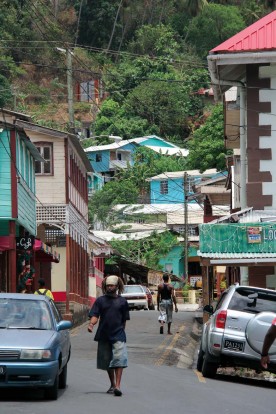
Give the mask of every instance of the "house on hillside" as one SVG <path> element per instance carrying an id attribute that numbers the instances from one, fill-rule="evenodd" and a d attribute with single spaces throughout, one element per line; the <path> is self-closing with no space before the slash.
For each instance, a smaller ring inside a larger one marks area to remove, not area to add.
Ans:
<path id="1" fill-rule="evenodd" d="M 141 234 L 145 231 L 150 234 L 154 231 L 162 231 L 169 230 L 179 235 L 179 245 L 175 246 L 172 250 L 160 260 L 160 264 L 164 272 L 172 273 L 180 278 L 185 274 L 184 264 L 184 245 L 185 239 L 184 234 L 187 221 L 188 245 L 188 273 L 191 277 L 201 274 L 201 270 L 199 264 L 199 259 L 196 254 L 199 239 L 198 234 L 198 226 L 204 222 L 204 210 L 203 206 L 196 203 L 187 203 L 187 218 L 185 215 L 185 210 L 183 202 L 176 204 L 157 204 L 117 205 L 112 208 L 117 211 L 120 222 L 116 227 L 118 229 L 123 226 L 123 233 L 127 239 L 129 233 L 134 233 Z M 220 217 L 230 212 L 228 206 L 213 206 L 214 217 Z"/>
<path id="2" fill-rule="evenodd" d="M 138 147 L 145 147 L 155 152 L 163 155 L 172 156 L 171 155 L 185 157 L 188 155 L 188 151 L 177 146 L 159 137 L 153 135 L 144 137 L 135 138 L 128 140 L 118 140 L 116 136 L 115 142 L 107 145 L 93 146 L 86 148 L 85 151 L 90 161 L 93 171 L 90 189 L 91 195 L 105 183 L 113 179 L 114 175 L 118 170 L 127 168 L 129 164 L 131 167 L 134 162 L 134 155 Z M 104 177 L 100 180 L 100 176 Z"/>
<path id="3" fill-rule="evenodd" d="M 9 116 L 11 122 L 15 127 L 25 131 L 42 159 L 35 161 L 36 195 L 36 213 L 37 235 L 41 242 L 55 249 L 61 257 L 59 263 L 44 263 L 38 271 L 38 274 L 46 278 L 53 293 L 55 300 L 64 314 L 76 323 L 86 319 L 88 302 L 88 192 L 87 177 L 92 168 L 89 161 L 79 142 L 77 136 L 35 124 L 29 119 L 16 113 L 4 111 L 5 117 Z"/>
<path id="4" fill-rule="evenodd" d="M 152 177 L 146 180 L 150 183 L 150 199 L 152 204 L 173 204 L 184 203 L 185 197 L 185 193 L 184 188 L 186 188 L 186 196 L 190 196 L 194 193 L 193 186 L 202 182 L 205 180 L 219 177 L 224 175 L 226 173 L 221 173 L 214 169 L 209 169 L 202 173 L 198 170 L 181 171 L 171 172 L 166 172 Z"/>
<path id="5" fill-rule="evenodd" d="M 208 65 L 215 96 L 217 100 L 222 100 L 225 93 L 232 87 L 237 87 L 237 96 L 235 108 L 227 108 L 226 120 L 232 119 L 231 124 L 240 126 L 233 131 L 226 128 L 226 137 L 227 145 L 231 144 L 235 158 L 231 170 L 232 175 L 230 180 L 235 186 L 236 190 L 239 194 L 239 199 L 232 197 L 235 201 L 234 208 L 227 224 L 212 224 L 215 233 L 210 233 L 208 224 L 203 224 L 200 229 L 200 247 L 199 254 L 201 258 L 205 275 L 205 304 L 210 300 L 209 284 L 209 267 L 226 266 L 226 272 L 231 271 L 227 281 L 232 283 L 231 272 L 234 260 L 239 272 L 237 278 L 242 284 L 257 285 L 263 287 L 271 286 L 271 278 L 276 278 L 275 271 L 275 252 L 273 230 L 274 212 L 276 208 L 276 143 L 275 139 L 276 122 L 274 106 L 276 98 L 276 91 L 274 86 L 276 81 L 276 38 L 274 34 L 276 27 L 276 11 L 274 11 L 210 51 L 208 58 Z M 253 221 L 245 226 L 241 221 L 241 217 L 248 209 L 262 211 L 266 218 L 264 222 L 261 214 L 250 216 Z M 268 228 L 272 230 L 271 243 L 266 243 Z M 216 239 L 222 241 L 216 244 L 209 242 Z M 240 240 L 239 249 L 236 244 L 236 240 Z M 234 111 L 229 118 L 229 111 Z M 228 240 L 227 247 L 223 242 Z"/>
<path id="6" fill-rule="evenodd" d="M 23 128 L 14 124 L 9 112 L 2 109 L 0 117 L 0 191 L 1 195 L 0 206 L 0 291 L 7 292 L 33 291 L 35 276 L 39 275 L 39 268 L 45 263 L 59 262 L 59 256 L 51 248 L 44 245 L 36 237 L 37 232 L 36 221 L 36 208 L 37 200 L 35 172 L 35 163 L 45 162 L 38 150 L 32 143 Z M 16 114 L 27 120 L 26 116 L 22 114 Z"/>

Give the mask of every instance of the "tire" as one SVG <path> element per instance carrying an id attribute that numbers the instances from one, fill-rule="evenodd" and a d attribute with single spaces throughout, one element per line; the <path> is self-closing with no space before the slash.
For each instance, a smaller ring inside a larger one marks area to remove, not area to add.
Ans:
<path id="1" fill-rule="evenodd" d="M 212 362 L 208 359 L 208 352 L 207 350 L 205 354 L 204 354 L 202 366 L 202 375 L 207 378 L 214 378 L 216 375 L 218 366 L 216 363 Z"/>
<path id="2" fill-rule="evenodd" d="M 67 362 L 65 366 L 64 366 L 62 371 L 59 376 L 59 389 L 65 389 L 67 384 Z"/>
<path id="3" fill-rule="evenodd" d="M 200 345 L 198 356 L 197 363 L 197 369 L 200 373 L 202 371 L 202 367 L 204 358 L 204 353 L 202 349 L 202 345 Z"/>
<path id="4" fill-rule="evenodd" d="M 46 399 L 49 400 L 57 400 L 58 396 L 59 382 L 59 375 L 57 374 L 55 381 L 53 386 L 45 389 L 45 393 L 44 394 Z"/>

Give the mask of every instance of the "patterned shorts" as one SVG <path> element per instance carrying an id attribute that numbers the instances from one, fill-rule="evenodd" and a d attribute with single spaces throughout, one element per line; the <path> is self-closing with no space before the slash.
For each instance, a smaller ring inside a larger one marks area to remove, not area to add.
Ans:
<path id="1" fill-rule="evenodd" d="M 171 323 L 172 322 L 173 304 L 171 299 L 167 300 L 162 299 L 159 306 L 160 314 L 161 315 L 166 315 L 166 321 L 167 323 Z"/>
<path id="2" fill-rule="evenodd" d="M 97 368 L 103 370 L 107 370 L 111 368 L 126 368 L 128 365 L 128 359 L 126 343 L 118 341 L 113 344 L 107 341 L 98 341 L 97 360 Z"/>

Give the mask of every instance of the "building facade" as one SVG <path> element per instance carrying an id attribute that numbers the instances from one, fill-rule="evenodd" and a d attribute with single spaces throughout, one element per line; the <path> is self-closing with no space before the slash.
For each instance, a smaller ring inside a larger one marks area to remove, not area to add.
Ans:
<path id="1" fill-rule="evenodd" d="M 15 124 L 25 130 L 45 162 L 36 161 L 35 166 L 37 189 L 37 205 L 36 209 L 37 223 L 37 235 L 41 241 L 54 248 L 60 256 L 60 262 L 52 264 L 50 286 L 55 299 L 64 315 L 75 323 L 82 321 L 87 317 L 88 295 L 88 268 L 89 264 L 88 249 L 88 173 L 91 172 L 91 167 L 88 159 L 75 135 L 40 126 L 16 117 Z"/>

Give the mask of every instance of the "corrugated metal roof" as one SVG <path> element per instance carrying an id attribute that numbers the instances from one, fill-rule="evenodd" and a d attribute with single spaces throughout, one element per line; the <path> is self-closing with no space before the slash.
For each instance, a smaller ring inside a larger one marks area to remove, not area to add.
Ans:
<path id="1" fill-rule="evenodd" d="M 138 214 L 165 214 L 169 212 L 181 210 L 183 210 L 183 203 L 167 204 L 163 203 L 165 204 L 130 204 L 132 205 L 126 204 L 119 204 L 114 206 L 113 209 L 117 211 L 122 210 L 124 214 L 131 214 L 129 215 Z"/>
<path id="2" fill-rule="evenodd" d="M 189 153 L 190 152 L 186 149 L 176 147 L 170 148 L 171 147 L 152 146 L 146 145 L 144 146 L 154 151 L 163 155 L 175 155 L 184 156 L 186 157 Z"/>
<path id="3" fill-rule="evenodd" d="M 232 37 L 219 45 L 209 52 L 234 52 L 251 51 L 270 50 L 276 48 L 276 11 L 273 12 L 267 15 Z"/>
<path id="4" fill-rule="evenodd" d="M 118 141 L 120 142 L 114 142 L 109 144 L 101 145 L 90 146 L 83 151 L 88 152 L 94 152 L 106 150 L 113 150 L 120 149 L 121 152 L 123 147 L 127 145 L 127 144 L 132 145 L 135 147 L 152 138 L 156 139 L 169 145 L 167 146 L 149 145 L 145 144 L 144 146 L 156 152 L 166 155 L 176 155 L 187 156 L 190 152 L 186 149 L 181 148 L 176 145 L 156 136 L 144 136 L 146 137 L 133 138 L 133 139 Z M 123 150 L 125 151 L 131 151 L 129 150 Z"/>
<path id="5" fill-rule="evenodd" d="M 149 237 L 152 235 L 153 231 L 146 231 L 130 233 L 120 233 L 122 234 L 115 233 L 108 231 L 97 231 L 93 230 L 93 234 L 97 237 L 108 242 L 108 241 L 117 240 L 121 241 L 132 240 L 137 240 Z M 156 233 L 162 233 L 167 230 L 166 229 L 162 229 L 164 230 L 158 229 L 160 230 L 155 230 Z"/>
<path id="6" fill-rule="evenodd" d="M 276 253 L 250 253 L 246 252 L 240 253 L 203 253 L 198 250 L 197 255 L 203 257 L 203 258 L 218 259 L 246 259 L 265 258 L 276 258 Z"/>
<path id="7" fill-rule="evenodd" d="M 185 177 L 184 176 L 185 171 L 189 176 L 197 176 L 202 177 L 215 175 L 215 174 L 219 172 L 215 169 L 208 169 L 202 173 L 198 170 L 177 171 L 175 172 L 166 172 L 152 177 L 146 180 L 147 181 L 159 180 L 164 179 L 181 178 Z"/>

